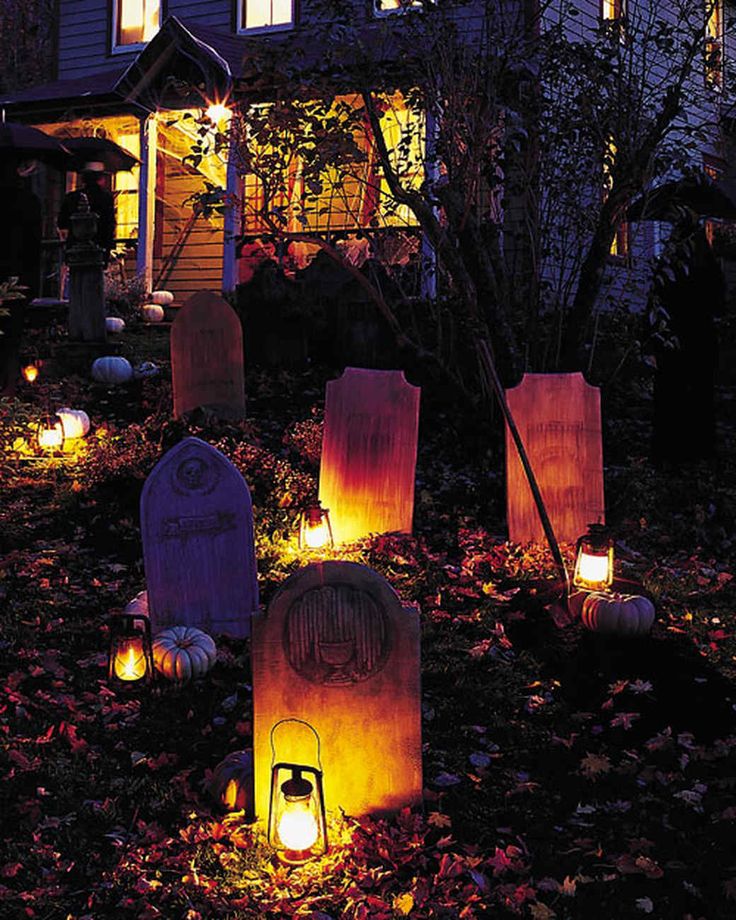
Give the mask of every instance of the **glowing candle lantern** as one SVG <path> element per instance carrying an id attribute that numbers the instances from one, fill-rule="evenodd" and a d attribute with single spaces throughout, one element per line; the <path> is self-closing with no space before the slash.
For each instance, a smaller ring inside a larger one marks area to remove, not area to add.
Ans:
<path id="1" fill-rule="evenodd" d="M 63 447 L 64 439 L 64 430 L 62 421 L 58 417 L 47 414 L 42 419 L 38 426 L 37 435 L 38 446 L 42 450 L 52 452 L 59 450 Z"/>
<path id="2" fill-rule="evenodd" d="M 276 723 L 271 730 L 272 762 L 268 828 L 268 840 L 277 851 L 280 860 L 290 865 L 300 865 L 312 858 L 323 855 L 328 850 L 325 809 L 319 748 L 319 737 L 311 725 L 296 719 L 287 719 Z M 276 762 L 274 733 L 278 727 L 287 723 L 296 723 L 307 727 L 314 733 L 317 743 L 317 767 L 296 763 Z M 311 781 L 305 774 L 312 776 Z"/>
<path id="3" fill-rule="evenodd" d="M 318 502 L 305 508 L 300 517 L 299 538 L 299 548 L 310 550 L 328 548 L 332 548 L 334 544 L 328 509 L 324 508 Z"/>
<path id="4" fill-rule="evenodd" d="M 574 586 L 585 590 L 594 591 L 605 590 L 610 587 L 613 581 L 613 562 L 614 558 L 613 541 L 607 529 L 602 524 L 589 524 L 587 533 L 579 538 L 577 542 L 577 554 L 573 582 Z"/>
<path id="5" fill-rule="evenodd" d="M 108 679 L 111 684 L 124 688 L 150 683 L 154 676 L 154 669 L 150 625 L 148 618 L 124 613 L 112 617 L 110 629 L 111 633 L 108 666 Z"/>
<path id="6" fill-rule="evenodd" d="M 33 363 L 23 366 L 21 373 L 23 377 L 27 382 L 32 383 L 37 379 L 39 372 L 38 364 Z"/>

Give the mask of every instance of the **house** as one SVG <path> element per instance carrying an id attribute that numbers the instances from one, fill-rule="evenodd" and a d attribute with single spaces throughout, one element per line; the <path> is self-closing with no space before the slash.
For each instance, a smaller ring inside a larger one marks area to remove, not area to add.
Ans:
<path id="1" fill-rule="evenodd" d="M 58 136 L 98 134 L 112 139 L 141 159 L 138 169 L 113 176 L 119 239 L 135 251 L 136 271 L 145 277 L 148 287 L 167 286 L 181 303 L 192 291 L 206 287 L 228 291 L 249 278 L 264 249 L 264 228 L 258 219 L 259 180 L 242 173 L 226 145 L 209 156 L 197 155 L 202 136 L 224 126 L 227 103 L 235 99 L 255 104 L 269 100 L 269 89 L 252 65 L 253 51 L 261 43 L 276 47 L 290 36 L 302 37 L 308 66 L 318 66 L 325 49 L 314 45 L 312 34 L 325 35 L 325 0 L 59 0 L 57 81 L 1 99 L 7 118 L 28 121 Z M 379 255 L 383 261 L 415 259 L 423 245 L 425 281 L 433 282 L 431 251 L 407 208 L 383 207 L 390 195 L 379 172 L 361 188 L 342 184 L 339 195 L 326 190 L 310 216 L 294 215 L 293 204 L 306 195 L 298 168 L 293 171 L 280 201 L 294 230 L 343 236 L 351 257 L 361 258 L 361 226 L 389 230 Z M 730 0 L 702 0 L 705 20 L 703 77 L 709 89 L 708 131 L 702 130 L 702 166 L 711 173 L 727 171 L 726 134 L 718 129 L 719 112 L 726 109 L 728 64 L 725 7 Z M 643 301 L 644 268 L 659 245 L 660 230 L 652 221 L 634 228 L 622 222 L 611 246 L 606 296 Z M 572 42 L 609 25 L 615 41 L 626 42 L 626 22 L 640 4 L 628 0 L 576 0 L 578 16 L 569 16 L 563 0 L 550 0 L 541 21 L 552 23 L 563 17 Z M 378 35 L 389 58 L 391 29 L 402 29 L 422 4 L 421 0 L 341 0 L 340 11 L 369 38 Z M 410 134 L 421 151 L 411 183 L 439 178 L 424 148 L 431 142 L 431 125 L 413 124 L 398 92 L 386 137 L 397 145 Z M 467 0 L 455 6 L 472 34 L 478 10 L 496 5 L 510 16 L 536 18 L 537 0 Z M 504 222 L 506 254 L 515 235 L 508 228 L 519 208 L 518 224 L 529 222 L 521 204 L 508 194 L 504 212 L 497 189 L 485 192 L 491 219 Z M 302 267 L 316 249 L 304 240 L 268 250 L 292 270 Z M 43 191 L 47 206 L 46 238 L 54 240 L 54 215 L 66 186 L 49 174 Z M 620 141 L 613 137 L 604 140 L 600 152 L 600 192 L 604 197 Z M 206 187 L 218 209 L 193 208 L 191 199 Z M 564 251 L 562 231 L 557 232 L 555 253 Z M 581 196 L 599 196 L 599 190 L 581 187 Z M 363 158 L 366 170 L 371 170 L 371 151 L 366 149 Z M 353 50 L 346 46 L 342 53 L 348 61 Z M 342 40 L 336 31 L 334 46 Z"/>
<path id="2" fill-rule="evenodd" d="M 16 93 L 1 101 L 6 120 L 23 120 L 59 137 L 96 135 L 109 138 L 140 159 L 140 167 L 110 177 L 116 204 L 118 242 L 135 250 L 136 271 L 144 276 L 148 287 L 167 286 L 180 302 L 198 288 L 232 290 L 240 278 L 234 235 L 249 230 L 238 208 L 228 207 L 215 214 L 192 208 L 191 197 L 206 187 L 223 189 L 230 202 L 244 190 L 228 160 L 227 148 L 195 161 L 192 155 L 203 125 L 223 128 L 227 101 L 242 95 L 247 79 L 246 55 L 253 42 L 310 29 L 310 3 L 285 0 L 59 0 L 57 81 Z M 45 171 L 40 191 L 46 203 L 45 235 L 48 250 L 57 251 L 55 218 L 62 196 L 75 180 Z M 399 6 L 397 0 L 352 1 L 368 27 Z M 246 278 L 250 272 L 244 259 L 242 272 Z"/>

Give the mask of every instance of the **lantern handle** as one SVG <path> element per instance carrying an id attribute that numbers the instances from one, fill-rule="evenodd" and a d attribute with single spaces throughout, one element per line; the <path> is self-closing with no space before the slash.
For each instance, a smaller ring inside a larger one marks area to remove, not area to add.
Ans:
<path id="1" fill-rule="evenodd" d="M 316 742 L 317 762 L 319 771 L 323 772 L 321 760 L 321 743 L 319 735 L 314 727 L 309 723 L 304 720 L 296 718 L 289 717 L 277 721 L 272 727 L 270 734 L 270 742 L 272 754 L 272 768 L 276 762 L 276 753 L 274 736 L 277 728 L 287 723 L 293 723 L 302 725 L 311 730 L 315 737 Z"/>

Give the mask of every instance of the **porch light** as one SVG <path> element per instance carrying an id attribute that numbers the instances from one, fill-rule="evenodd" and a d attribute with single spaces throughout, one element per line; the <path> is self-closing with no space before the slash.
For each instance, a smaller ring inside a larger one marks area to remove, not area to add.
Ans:
<path id="1" fill-rule="evenodd" d="M 280 860 L 289 865 L 300 865 L 315 857 L 324 855 L 328 848 L 319 738 L 315 728 L 299 719 L 285 719 L 276 723 L 271 731 L 272 764 L 268 827 L 268 841 L 277 851 Z M 277 762 L 274 737 L 276 729 L 290 723 L 305 726 L 312 731 L 316 739 L 317 767 L 301 763 Z"/>
<path id="2" fill-rule="evenodd" d="M 334 547 L 334 542 L 329 515 L 329 509 L 323 508 L 318 501 L 304 508 L 300 516 L 298 545 L 300 549 L 314 550 Z"/>
<path id="3" fill-rule="evenodd" d="M 590 591 L 607 590 L 613 582 L 613 564 L 614 560 L 613 539 L 605 526 L 600 524 L 589 524 L 587 533 L 579 538 L 577 542 L 577 552 L 573 582 L 575 587 Z"/>
<path id="4" fill-rule="evenodd" d="M 42 418 L 38 426 L 37 433 L 37 439 L 38 447 L 42 450 L 52 452 L 59 450 L 63 447 L 64 439 L 64 430 L 62 421 L 56 416 L 46 413 Z"/>
<path id="5" fill-rule="evenodd" d="M 140 615 L 122 613 L 112 617 L 110 624 L 110 645 L 108 661 L 108 679 L 111 685 L 125 688 L 150 683 L 154 676 L 154 669 L 150 625 L 148 618 Z"/>

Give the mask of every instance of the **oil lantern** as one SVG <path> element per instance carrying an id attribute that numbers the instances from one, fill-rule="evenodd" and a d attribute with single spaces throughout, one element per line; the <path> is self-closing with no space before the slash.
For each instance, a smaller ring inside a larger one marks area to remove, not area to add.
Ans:
<path id="1" fill-rule="evenodd" d="M 316 731 L 309 723 L 296 719 L 285 719 L 276 723 L 271 731 L 272 764 L 268 827 L 268 841 L 277 851 L 280 861 L 290 865 L 300 865 L 327 852 L 328 848 L 319 737 Z M 306 726 L 314 735 L 316 742 L 317 766 L 301 763 L 276 761 L 275 734 L 277 729 L 289 723 Z"/>
<path id="2" fill-rule="evenodd" d="M 594 591 L 607 590 L 613 582 L 613 563 L 614 559 L 613 540 L 607 528 L 600 524 L 589 524 L 587 533 L 579 538 L 577 542 L 577 551 L 573 582 L 574 586 L 583 590 Z"/>
<path id="3" fill-rule="evenodd" d="M 154 677 L 154 667 L 150 626 L 149 618 L 139 615 L 122 613 L 112 616 L 110 624 L 110 646 L 108 664 L 108 679 L 111 685 L 126 689 L 150 683 Z"/>
<path id="4" fill-rule="evenodd" d="M 299 527 L 299 548 L 309 550 L 332 548 L 334 544 L 328 509 L 322 507 L 318 501 L 307 506 L 301 513 Z"/>

